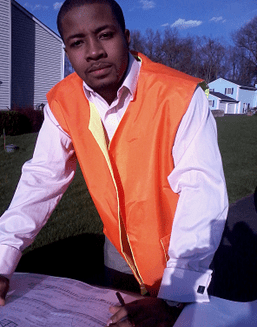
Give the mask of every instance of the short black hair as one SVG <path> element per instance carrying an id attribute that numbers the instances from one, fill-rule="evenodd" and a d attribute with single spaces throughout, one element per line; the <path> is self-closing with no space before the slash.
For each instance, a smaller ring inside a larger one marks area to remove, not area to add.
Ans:
<path id="1" fill-rule="evenodd" d="M 123 33 L 125 33 L 125 21 L 124 17 L 123 12 L 119 4 L 114 0 L 65 0 L 60 9 L 57 18 L 57 27 L 61 37 L 63 38 L 62 31 L 62 20 L 67 13 L 71 10 L 76 7 L 79 7 L 84 5 L 98 3 L 111 5 L 110 6 L 113 14 L 119 24 L 121 28 Z"/>

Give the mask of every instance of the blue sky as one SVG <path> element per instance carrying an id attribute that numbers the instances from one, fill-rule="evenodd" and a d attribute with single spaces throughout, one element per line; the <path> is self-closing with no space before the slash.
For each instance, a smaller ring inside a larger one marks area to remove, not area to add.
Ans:
<path id="1" fill-rule="evenodd" d="M 144 33 L 147 28 L 151 28 L 154 30 L 164 31 L 167 26 L 175 26 L 179 31 L 181 36 L 192 35 L 205 36 L 219 39 L 220 41 L 231 42 L 231 32 L 235 31 L 252 19 L 257 13 L 257 0 L 117 0 L 123 10 L 128 30 L 133 30 L 137 29 Z M 54 31 L 57 32 L 56 25 L 56 17 L 59 9 L 62 2 L 58 2 L 53 0 L 15 0 L 33 14 L 37 18 Z"/>

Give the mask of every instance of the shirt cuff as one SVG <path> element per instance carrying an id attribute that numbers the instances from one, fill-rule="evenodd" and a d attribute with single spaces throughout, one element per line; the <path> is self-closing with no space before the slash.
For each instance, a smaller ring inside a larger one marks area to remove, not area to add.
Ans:
<path id="1" fill-rule="evenodd" d="M 158 297 L 163 299 L 186 303 L 191 302 L 209 302 L 209 297 L 207 291 L 207 289 L 211 280 L 211 271 L 205 273 L 182 269 L 178 268 L 165 268 L 163 276 L 162 281 L 158 295 Z"/>
<path id="2" fill-rule="evenodd" d="M 1 275 L 9 279 L 10 279 L 17 266 L 18 263 L 22 255 L 21 251 L 18 250 L 10 246 L 4 245 L 0 245 L 0 275 Z"/>

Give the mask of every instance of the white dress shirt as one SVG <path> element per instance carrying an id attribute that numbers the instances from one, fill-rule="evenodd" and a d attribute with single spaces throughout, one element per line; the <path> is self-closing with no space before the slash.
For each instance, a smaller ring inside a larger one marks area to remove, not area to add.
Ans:
<path id="1" fill-rule="evenodd" d="M 175 168 L 167 178 L 172 190 L 180 195 L 175 215 L 169 249 L 169 257 L 158 296 L 164 299 L 183 302 L 208 301 L 207 288 L 211 278 L 211 272 L 209 265 L 220 241 L 228 210 L 228 200 L 220 153 L 218 148 L 217 141 L 216 123 L 208 108 L 208 101 L 201 88 L 197 88 L 186 113 L 183 118 L 179 127 L 171 154 L 174 160 Z M 45 117 L 44 122 L 38 136 L 33 158 L 24 164 L 21 177 L 14 196 L 9 208 L 2 216 L 0 220 L 0 274 L 10 278 L 15 269 L 23 251 L 28 245 L 32 243 L 37 234 L 46 222 L 74 177 L 76 166 L 76 156 L 70 136 L 64 132 L 50 110 L 47 104 L 44 109 Z M 96 106 L 108 135 L 111 139 L 129 103 L 133 98 L 136 90 L 137 78 L 140 71 L 140 64 L 130 54 L 129 68 L 123 84 L 117 93 L 117 97 L 110 106 L 101 96 L 84 84 L 85 93 L 89 101 L 93 102 Z"/>

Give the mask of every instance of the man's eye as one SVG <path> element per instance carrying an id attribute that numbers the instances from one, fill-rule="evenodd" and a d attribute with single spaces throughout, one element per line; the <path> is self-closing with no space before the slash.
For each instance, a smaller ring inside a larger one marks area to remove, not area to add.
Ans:
<path id="1" fill-rule="evenodd" d="M 108 39 L 112 38 L 114 33 L 112 32 L 105 32 L 100 35 L 100 39 Z"/>
<path id="2" fill-rule="evenodd" d="M 74 41 L 71 45 L 71 47 L 77 47 L 82 44 L 82 41 L 80 40 L 76 40 L 78 41 Z"/>

